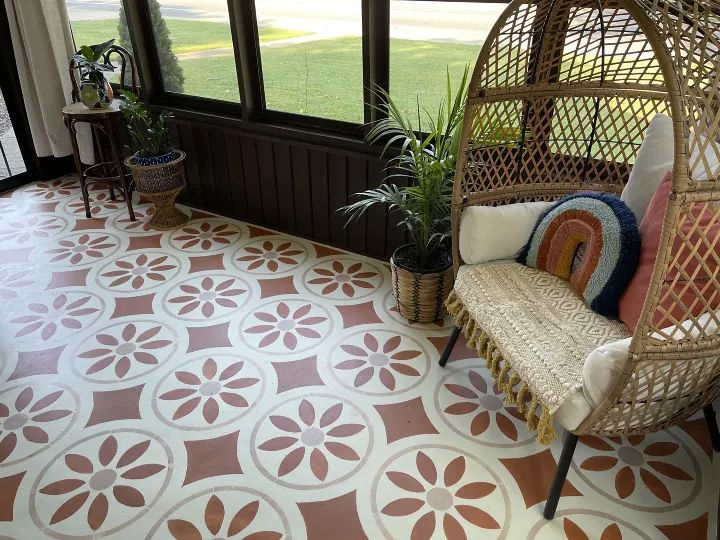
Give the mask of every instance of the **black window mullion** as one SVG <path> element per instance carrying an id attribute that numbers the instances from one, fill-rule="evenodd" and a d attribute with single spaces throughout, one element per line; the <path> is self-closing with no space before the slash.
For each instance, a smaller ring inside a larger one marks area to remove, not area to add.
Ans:
<path id="1" fill-rule="evenodd" d="M 377 108 L 379 99 L 375 90 L 379 88 L 387 91 L 389 87 L 390 21 L 390 0 L 362 0 L 362 23 L 363 65 L 364 105 L 365 123 L 375 122 L 381 118 L 381 112 Z"/>
<path id="2" fill-rule="evenodd" d="M 234 48 L 238 82 L 240 90 L 242 113 L 245 120 L 254 120 L 265 106 L 263 88 L 262 69 L 260 60 L 259 41 L 255 4 L 254 0 L 228 0 L 231 30 Z"/>

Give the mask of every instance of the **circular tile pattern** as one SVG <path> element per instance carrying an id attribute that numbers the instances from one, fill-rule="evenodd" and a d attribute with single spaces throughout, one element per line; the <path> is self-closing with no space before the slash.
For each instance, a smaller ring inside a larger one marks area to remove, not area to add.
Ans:
<path id="1" fill-rule="evenodd" d="M 174 427 L 189 430 L 203 430 L 221 427 L 238 420 L 250 412 L 256 403 L 264 395 L 265 382 L 261 371 L 253 361 L 232 355 L 200 356 L 175 367 L 161 379 L 153 392 L 152 402 L 153 410 L 162 421 Z"/>
<path id="2" fill-rule="evenodd" d="M 35 524 L 47 535 L 60 539 L 86 537 L 90 535 L 104 536 L 119 531 L 135 521 L 152 508 L 168 486 L 172 465 L 172 454 L 165 442 L 149 432 L 129 429 L 116 429 L 87 437 L 73 444 L 58 454 L 39 474 L 32 488 L 30 498 L 30 513 Z"/>
<path id="3" fill-rule="evenodd" d="M 164 284 L 179 274 L 181 267 L 181 262 L 176 256 L 165 254 L 161 252 L 148 252 L 139 254 L 133 253 L 118 257 L 101 267 L 96 278 L 100 287 L 111 292 L 131 292 L 152 290 Z"/>
<path id="4" fill-rule="evenodd" d="M 589 436 L 581 437 L 572 464 L 576 473 L 596 491 L 605 497 L 614 501 L 620 499 L 623 506 L 646 512 L 665 512 L 685 507 L 696 499 L 702 488 L 702 477 L 696 457 L 674 433 L 668 432 L 662 437 L 657 435 L 603 438 Z"/>
<path id="5" fill-rule="evenodd" d="M 127 213 L 120 213 L 112 218 L 112 224 L 114 229 L 124 231 L 132 235 L 143 234 L 161 234 L 162 231 L 157 231 L 151 228 L 149 224 L 150 219 L 154 213 L 154 205 L 151 204 L 133 205 L 136 221 L 132 221 Z"/>
<path id="6" fill-rule="evenodd" d="M 327 260 L 316 264 L 305 272 L 303 282 L 310 292 L 320 297 L 338 300 L 346 300 L 363 298 L 371 295 L 383 285 L 383 274 L 378 267 L 370 263 L 349 258 L 341 258 L 339 259 Z"/>
<path id="7" fill-rule="evenodd" d="M 323 394 L 315 394 L 302 398 L 293 398 L 271 409 L 265 417 L 254 428 L 251 441 L 251 452 L 255 464 L 266 477 L 281 485 L 298 489 L 313 489 L 327 487 L 343 481 L 358 472 L 365 462 L 373 444 L 373 436 L 369 421 L 363 412 L 350 402 L 339 397 Z"/>
<path id="8" fill-rule="evenodd" d="M 259 306 L 241 322 L 240 329 L 241 339 L 252 348 L 265 353 L 276 353 L 299 352 L 310 349 L 318 345 L 330 334 L 332 327 L 332 320 L 329 312 L 320 305 L 302 300 L 286 300 L 282 301 L 273 301 Z"/>
<path id="9" fill-rule="evenodd" d="M 95 218 L 106 217 L 120 210 L 127 212 L 127 207 L 121 195 L 116 190 L 114 201 L 110 196 L 108 189 L 91 189 L 88 196 L 91 218 Z M 78 218 L 86 218 L 84 201 L 82 197 L 79 193 L 75 196 L 70 198 L 64 205 L 64 211 Z"/>
<path id="10" fill-rule="evenodd" d="M 131 381 L 145 376 L 164 364 L 178 348 L 178 334 L 173 328 L 161 322 L 150 320 L 138 320 L 134 322 L 120 322 L 96 331 L 81 344 L 73 355 L 71 364 L 73 372 L 83 379 L 99 383 L 114 383 L 120 381 Z"/>
<path id="11" fill-rule="evenodd" d="M 504 401 L 505 395 L 501 392 L 490 378 L 486 369 L 474 367 L 462 369 L 448 368 L 448 372 L 437 384 L 434 398 L 439 417 L 455 432 L 474 442 L 494 447 L 507 448 L 530 444 L 535 441 L 535 434 L 527 430 L 525 418 L 514 405 L 505 406 Z"/>
<path id="12" fill-rule="evenodd" d="M 558 511 L 553 521 L 541 520 L 528 532 L 528 540 L 553 540 L 557 538 L 560 523 L 566 537 L 575 539 L 596 538 L 603 540 L 617 539 L 628 540 L 650 540 L 651 538 L 633 525 L 612 515 L 590 510 L 579 509 Z"/>
<path id="13" fill-rule="evenodd" d="M 237 311 L 251 299 L 250 285 L 241 278 L 227 274 L 214 273 L 210 275 L 192 277 L 172 287 L 164 296 L 161 304 L 170 315 L 180 320 L 199 321 L 211 320 L 228 316 Z"/>
<path id="14" fill-rule="evenodd" d="M 194 253 L 203 252 L 213 252 L 226 249 L 238 241 L 243 235 L 241 228 L 231 222 L 220 219 L 198 219 L 190 222 L 170 235 L 170 243 L 174 248 L 181 251 Z"/>
<path id="15" fill-rule="evenodd" d="M 265 239 L 253 240 L 240 247 L 234 254 L 232 258 L 235 266 L 242 271 L 257 274 L 283 274 L 303 264 L 309 258 L 305 247 L 297 241 L 283 237 L 273 237 Z"/>
<path id="16" fill-rule="evenodd" d="M 64 385 L 51 383 L 47 385 L 34 385 L 23 384 L 9 388 L 0 393 L 0 466 L 10 466 L 34 456 L 49 448 L 64 436 L 72 426 L 78 414 L 79 398 L 72 389 Z"/>
<path id="17" fill-rule="evenodd" d="M 288 520 L 277 503 L 262 493 L 252 489 L 233 486 L 223 486 L 203 491 L 183 500 L 166 513 L 150 532 L 148 538 L 159 540 L 164 539 L 169 540 L 181 538 L 241 538 L 263 540 L 277 540 L 291 536 Z M 187 521 L 188 516 L 201 516 L 201 520 Z"/>
<path id="18" fill-rule="evenodd" d="M 415 388 L 426 378 L 430 365 L 430 356 L 418 340 L 402 333 L 375 329 L 350 334 L 333 348 L 329 356 L 330 371 L 339 383 L 355 392 L 371 395 L 394 395 Z"/>
<path id="19" fill-rule="evenodd" d="M 15 264 L 0 266 L 0 303 L 7 302 L 14 302 L 20 299 L 28 296 L 28 292 L 38 291 L 45 288 L 50 280 L 50 271 L 47 266 L 42 266 L 30 264 Z"/>
<path id="20" fill-rule="evenodd" d="M 9 322 L 14 338 L 37 339 L 44 341 L 56 340 L 77 332 L 92 325 L 102 314 L 105 308 L 105 302 L 97 294 L 86 292 L 62 292 L 58 293 L 45 292 L 34 297 L 10 317 Z"/>
<path id="21" fill-rule="evenodd" d="M 16 193 L 21 197 L 31 199 L 38 202 L 54 201 L 80 195 L 80 184 L 76 177 L 66 177 L 48 181 L 41 181 L 19 189 Z"/>
<path id="22" fill-rule="evenodd" d="M 13 245 L 19 246 L 28 245 L 36 245 L 63 233 L 68 227 L 68 222 L 65 218 L 51 214 L 41 214 L 28 216 L 20 214 L 11 216 L 7 219 L 0 221 L 0 241 L 4 246 Z"/>
<path id="23" fill-rule="evenodd" d="M 108 233 L 95 231 L 71 234 L 57 240 L 57 246 L 44 250 L 42 259 L 58 267 L 77 267 L 95 264 L 117 252 L 121 246 L 121 240 L 115 235 Z"/>
<path id="24" fill-rule="evenodd" d="M 404 450 L 389 458 L 381 467 L 372 484 L 372 510 L 383 533 L 390 539 L 407 537 L 410 530 L 413 538 L 448 538 L 505 538 L 510 524 L 510 504 L 506 490 L 500 478 L 483 462 L 465 451 L 447 446 L 435 445 L 423 445 Z"/>

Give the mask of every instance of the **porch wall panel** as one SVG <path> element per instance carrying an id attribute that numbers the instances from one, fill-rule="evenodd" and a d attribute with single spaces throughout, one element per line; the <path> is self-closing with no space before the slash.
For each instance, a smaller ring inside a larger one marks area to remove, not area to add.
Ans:
<path id="1" fill-rule="evenodd" d="M 388 259 L 394 249 L 405 241 L 405 236 L 395 220 L 387 216 L 385 208 L 372 209 L 367 216 L 345 228 L 345 219 L 336 212 L 337 208 L 347 203 L 351 194 L 377 186 L 384 174 L 384 162 L 376 155 L 344 151 L 328 146 L 261 134 L 186 118 L 177 113 L 170 123 L 171 134 L 178 146 L 187 153 L 186 168 L 188 186 L 179 198 L 180 202 L 227 216 L 381 259 Z"/>

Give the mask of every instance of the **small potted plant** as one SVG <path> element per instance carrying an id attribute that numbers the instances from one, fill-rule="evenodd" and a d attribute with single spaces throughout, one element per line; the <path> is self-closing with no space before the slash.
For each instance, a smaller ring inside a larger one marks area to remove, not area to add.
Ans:
<path id="1" fill-rule="evenodd" d="M 171 115 L 166 112 L 157 115 L 149 111 L 145 104 L 139 100 L 138 96 L 128 91 L 122 91 L 122 103 L 119 107 L 125 119 L 130 137 L 132 155 L 124 161 L 132 172 L 135 190 L 155 204 L 155 210 L 149 225 L 156 230 L 169 230 L 187 223 L 188 217 L 175 207 L 175 199 L 186 185 L 184 165 L 185 153 L 172 147 L 166 121 Z"/>
<path id="2" fill-rule="evenodd" d="M 391 213 L 399 213 L 401 217 L 399 225 L 406 228 L 412 243 L 399 247 L 390 259 L 393 291 L 400 313 L 411 322 L 432 322 L 445 316 L 444 301 L 453 287 L 452 256 L 448 245 L 451 233 L 451 206 L 452 188 L 467 90 L 468 72 L 466 67 L 457 93 L 452 91 L 449 70 L 447 76 L 447 93 L 436 114 L 432 116 L 418 105 L 416 126 L 383 89 L 376 90 L 382 102 L 378 107 L 387 117 L 373 124 L 366 137 L 370 143 L 385 142 L 383 156 L 392 151 L 398 154 L 388 162 L 388 176 L 379 187 L 356 194 L 358 200 L 340 209 L 347 217 L 349 223 L 359 217 L 376 204 L 386 205 Z"/>
<path id="3" fill-rule="evenodd" d="M 88 46 L 84 45 L 71 59 L 80 72 L 80 82 L 79 97 L 82 103 L 91 109 L 99 109 L 108 108 L 112 102 L 114 97 L 112 87 L 105 77 L 105 72 L 114 71 L 114 66 L 106 61 L 105 54 L 114 43 L 114 39 L 101 44 Z"/>

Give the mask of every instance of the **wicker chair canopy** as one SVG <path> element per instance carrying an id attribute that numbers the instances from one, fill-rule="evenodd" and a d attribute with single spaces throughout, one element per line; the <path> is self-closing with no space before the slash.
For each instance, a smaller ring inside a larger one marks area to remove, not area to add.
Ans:
<path id="1" fill-rule="evenodd" d="M 463 209 L 472 205 L 502 205 L 517 202 L 554 200 L 576 191 L 622 193 L 648 123 L 659 112 L 673 119 L 675 154 L 672 191 L 669 198 L 659 252 L 640 321 L 631 341 L 629 362 L 615 388 L 574 433 L 608 436 L 639 434 L 668 428 L 708 405 L 720 395 L 720 315 L 716 310 L 720 300 L 720 261 L 717 256 L 719 238 L 700 226 L 700 213 L 712 223 L 720 222 L 720 177 L 708 154 L 718 160 L 720 129 L 720 0 L 513 0 L 501 16 L 484 45 L 471 79 L 453 196 L 453 254 L 456 273 L 463 263 L 458 252 L 458 233 Z M 511 365 L 494 374 L 511 401 L 523 406 L 515 391 Z M 482 322 L 466 319 L 456 321 L 471 339 Z M 472 340 L 485 354 L 493 355 L 492 342 Z M 690 156 L 704 156 L 691 163 Z"/>

